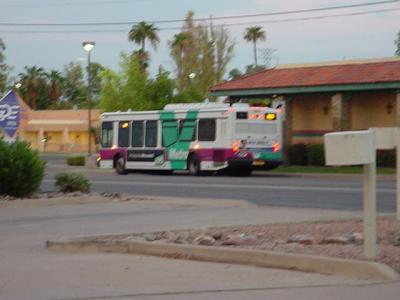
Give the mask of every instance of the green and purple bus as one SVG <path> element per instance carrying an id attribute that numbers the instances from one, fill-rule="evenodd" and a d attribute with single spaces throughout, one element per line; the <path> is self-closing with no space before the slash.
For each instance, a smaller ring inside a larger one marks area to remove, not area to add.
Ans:
<path id="1" fill-rule="evenodd" d="M 180 170 L 186 170 L 192 175 L 198 175 L 204 172 L 229 171 L 230 173 L 244 176 L 250 175 L 253 168 L 271 169 L 277 167 L 282 161 L 282 121 L 278 110 L 265 107 L 252 107 L 247 104 L 238 103 L 231 105 L 223 103 L 190 103 L 186 104 L 169 104 L 161 111 L 109 112 L 101 114 L 101 148 L 99 158 L 99 165 L 103 168 L 114 168 L 118 174 L 125 174 L 130 170 L 150 170 L 168 172 Z"/>

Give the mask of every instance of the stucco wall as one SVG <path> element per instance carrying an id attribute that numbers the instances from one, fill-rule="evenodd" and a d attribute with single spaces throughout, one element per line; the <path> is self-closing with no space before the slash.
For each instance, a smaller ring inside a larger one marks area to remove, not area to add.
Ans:
<path id="1" fill-rule="evenodd" d="M 353 94 L 351 101 L 352 105 L 352 124 L 351 128 L 354 130 L 368 129 L 370 127 L 393 127 L 396 123 L 396 104 L 395 93 L 385 92 L 360 92 L 362 93 Z"/>
<path id="2" fill-rule="evenodd" d="M 300 95 L 292 97 L 293 105 L 293 143 L 318 143 L 322 142 L 322 136 L 324 133 L 332 130 L 332 115 L 330 95 L 324 94 L 308 94 L 306 95 Z"/>
<path id="3" fill-rule="evenodd" d="M 322 135 L 325 133 L 333 130 L 332 107 L 331 94 L 321 94 L 315 95 L 312 94 L 308 95 L 301 95 L 292 97 L 293 105 L 293 143 L 323 143 Z M 349 130 L 363 130 L 372 127 L 391 127 L 396 126 L 396 94 L 393 92 L 379 91 L 371 91 L 367 92 L 359 92 L 348 94 L 342 94 L 346 101 L 348 101 L 351 115 L 348 126 Z"/>

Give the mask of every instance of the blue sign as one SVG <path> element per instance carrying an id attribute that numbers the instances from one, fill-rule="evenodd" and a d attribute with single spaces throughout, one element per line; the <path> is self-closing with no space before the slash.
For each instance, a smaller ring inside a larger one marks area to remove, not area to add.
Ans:
<path id="1" fill-rule="evenodd" d="M 0 99 L 0 129 L 2 128 L 10 138 L 14 136 L 19 126 L 20 118 L 20 105 L 17 99 L 14 91 L 10 91 L 7 95 Z"/>

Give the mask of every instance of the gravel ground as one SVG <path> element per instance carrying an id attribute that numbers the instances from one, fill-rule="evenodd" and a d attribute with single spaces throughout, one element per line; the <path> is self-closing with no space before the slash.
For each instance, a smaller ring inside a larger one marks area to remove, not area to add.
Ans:
<path id="1" fill-rule="evenodd" d="M 363 227 L 362 220 L 347 220 L 345 221 L 333 221 L 254 225 L 228 227 L 212 228 L 199 230 L 147 233 L 133 238 L 142 238 L 149 241 L 158 240 L 174 243 L 189 244 L 198 244 L 198 237 L 203 237 L 203 245 L 213 246 L 236 247 L 263 250 L 270 250 L 282 252 L 310 254 L 362 260 L 367 260 L 363 255 L 362 233 Z M 385 263 L 400 272 L 400 222 L 391 217 L 382 217 L 377 220 L 378 242 L 378 256 L 374 261 Z M 324 239 L 335 236 L 348 241 L 342 244 L 336 243 L 323 243 Z M 298 236 L 308 236 L 300 242 L 288 242 L 291 238 Z"/>

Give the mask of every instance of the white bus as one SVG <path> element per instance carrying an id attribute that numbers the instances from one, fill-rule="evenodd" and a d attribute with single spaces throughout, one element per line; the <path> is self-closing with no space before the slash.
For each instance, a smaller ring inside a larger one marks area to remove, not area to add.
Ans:
<path id="1" fill-rule="evenodd" d="M 189 104 L 169 104 L 161 111 L 116 112 L 102 113 L 101 118 L 101 147 L 99 159 L 99 165 L 103 168 L 114 168 L 118 174 L 125 174 L 130 170 L 155 170 L 169 172 L 176 170 L 188 170 L 190 175 L 197 175 L 208 171 L 212 172 L 226 170 L 231 173 L 244 176 L 249 175 L 254 167 L 269 169 L 276 167 L 282 162 L 282 124 L 279 112 L 274 109 L 263 107 L 251 107 L 246 104 L 237 103 L 232 105 L 221 103 L 191 103 Z"/>

